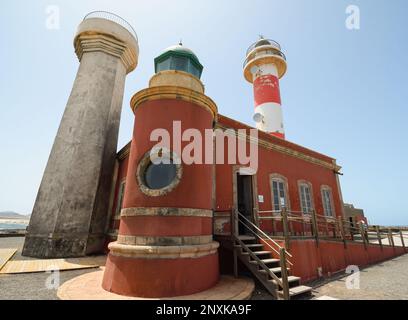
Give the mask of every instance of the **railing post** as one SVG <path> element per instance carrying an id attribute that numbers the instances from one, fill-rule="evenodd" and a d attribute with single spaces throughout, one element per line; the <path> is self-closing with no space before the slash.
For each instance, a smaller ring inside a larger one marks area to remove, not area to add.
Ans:
<path id="1" fill-rule="evenodd" d="M 400 232 L 401 242 L 404 249 L 404 253 L 405 251 L 405 244 L 402 231 L 400 229 L 399 234 Z"/>
<path id="2" fill-rule="evenodd" d="M 312 220 L 313 234 L 315 238 L 316 242 L 316 245 L 319 246 L 319 232 L 317 223 L 317 219 L 316 212 L 313 208 L 312 212 L 312 216 L 311 214 Z"/>
<path id="3" fill-rule="evenodd" d="M 380 232 L 380 229 L 378 225 L 376 227 L 376 231 L 379 244 L 381 248 L 382 251 L 383 249 L 382 240 Z"/>
<path id="4" fill-rule="evenodd" d="M 237 278 L 238 276 L 238 264 L 237 249 L 235 245 L 236 245 L 235 236 L 237 236 L 236 231 L 236 222 L 238 221 L 237 218 L 237 212 L 234 208 L 231 212 L 231 220 L 230 218 L 231 224 L 231 238 L 232 242 L 233 258 L 233 269 L 234 277 Z"/>
<path id="5" fill-rule="evenodd" d="M 284 300 L 288 300 L 290 299 L 289 290 L 288 275 L 287 271 L 286 256 L 286 252 L 285 248 L 281 248 L 280 251 L 280 259 L 281 273 L 281 277 L 283 294 L 283 298 Z"/>
<path id="6" fill-rule="evenodd" d="M 388 229 L 389 241 L 393 248 L 395 247 L 393 236 L 391 229 L 390 227 L 389 229 Z"/>
<path id="7" fill-rule="evenodd" d="M 359 223 L 359 230 L 363 241 L 364 247 L 367 251 L 367 245 L 366 240 L 365 233 L 362 223 Z"/>
<path id="8" fill-rule="evenodd" d="M 288 218 L 286 209 L 285 206 L 282 210 L 281 215 L 282 213 L 282 222 L 284 235 L 285 241 L 285 247 L 288 249 L 290 245 L 290 237 L 288 227 Z"/>
<path id="9" fill-rule="evenodd" d="M 343 221 L 341 216 L 339 216 L 338 219 L 338 223 L 340 235 L 342 239 L 344 246 L 344 248 L 347 248 L 347 246 L 346 242 L 344 226 Z"/>

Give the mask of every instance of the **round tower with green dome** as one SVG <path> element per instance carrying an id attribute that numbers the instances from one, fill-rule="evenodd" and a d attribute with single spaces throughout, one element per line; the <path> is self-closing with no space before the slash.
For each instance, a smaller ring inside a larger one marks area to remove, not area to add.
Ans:
<path id="1" fill-rule="evenodd" d="M 199 60 L 192 50 L 185 47 L 180 43 L 177 45 L 171 46 L 164 50 L 164 52 L 154 59 L 156 73 L 167 70 L 175 70 L 187 72 L 200 79 L 202 73 L 203 67 Z"/>
<path id="2" fill-rule="evenodd" d="M 108 291 L 123 295 L 150 298 L 175 297 L 191 294 L 206 290 L 216 285 L 219 279 L 218 242 L 213 240 L 214 181 L 215 167 L 213 163 L 202 163 L 189 160 L 186 152 L 193 141 L 181 140 L 194 129 L 194 133 L 203 138 L 212 129 L 217 118 L 217 106 L 204 92 L 204 86 L 200 79 L 203 68 L 195 54 L 180 44 L 168 48 L 155 59 L 155 73 L 150 80 L 148 87 L 136 93 L 131 100 L 131 107 L 135 116 L 133 135 L 130 149 L 127 176 L 123 200 L 120 225 L 117 240 L 109 244 L 110 253 L 107 259 L 102 287 Z M 158 157 L 168 159 L 170 163 L 153 163 Z M 163 133 L 170 137 L 155 139 Z"/>

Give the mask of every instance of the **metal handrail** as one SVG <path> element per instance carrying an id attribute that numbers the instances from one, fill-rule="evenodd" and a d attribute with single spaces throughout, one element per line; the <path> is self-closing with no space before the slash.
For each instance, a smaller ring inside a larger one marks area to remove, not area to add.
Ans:
<path id="1" fill-rule="evenodd" d="M 277 50 L 266 50 L 261 52 L 264 54 L 260 55 L 251 55 L 246 58 L 243 64 L 244 69 L 246 65 L 251 61 L 264 56 L 266 55 L 270 55 L 272 54 L 280 57 L 284 60 L 286 61 L 286 57 L 285 54 Z"/>
<path id="2" fill-rule="evenodd" d="M 246 52 L 246 55 L 248 55 L 255 47 L 259 42 L 259 41 L 264 40 L 270 42 L 270 45 L 280 50 L 281 50 L 281 48 L 280 44 L 276 41 L 269 39 L 259 39 L 250 46 L 249 47 Z"/>
<path id="3" fill-rule="evenodd" d="M 255 255 L 239 238 L 235 235 L 234 236 L 234 240 L 238 242 L 243 249 L 249 254 L 251 258 L 255 260 L 261 268 L 265 270 L 269 276 L 271 276 L 276 282 L 277 280 L 278 285 L 282 287 L 283 289 L 283 281 L 272 272 L 268 266 L 266 266 L 266 264 L 262 262 L 260 258 Z"/>
<path id="4" fill-rule="evenodd" d="M 238 215 L 245 219 L 246 221 L 266 238 L 270 241 L 280 249 L 284 248 L 282 247 L 275 241 L 271 238 L 264 232 L 259 228 L 252 222 L 249 220 L 243 215 L 238 211 L 237 210 Z M 247 226 L 246 226 L 249 230 L 253 232 L 258 238 L 262 240 L 262 238 Z M 281 254 L 275 250 L 277 249 L 275 249 L 267 243 L 266 243 L 269 247 L 279 254 Z M 286 251 L 286 255 L 292 258 L 293 257 L 290 253 Z M 292 265 L 294 265 L 289 261 L 287 262 Z M 244 223 L 243 223 L 244 225 L 246 224 Z M 242 221 L 241 222 L 242 224 Z"/>
<path id="5" fill-rule="evenodd" d="M 94 11 L 89 13 L 85 16 L 83 20 L 89 19 L 92 18 L 100 18 L 108 20 L 116 23 L 120 25 L 126 29 L 135 37 L 136 41 L 138 41 L 138 37 L 136 32 L 130 23 L 118 15 L 107 11 Z"/>

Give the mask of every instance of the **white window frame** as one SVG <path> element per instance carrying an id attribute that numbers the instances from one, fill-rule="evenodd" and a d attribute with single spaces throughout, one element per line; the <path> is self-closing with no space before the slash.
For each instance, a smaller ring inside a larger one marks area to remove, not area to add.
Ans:
<path id="1" fill-rule="evenodd" d="M 333 194 L 332 190 L 333 189 L 328 186 L 322 186 L 321 189 L 322 204 L 324 212 L 324 216 L 327 218 L 331 218 L 332 219 L 336 217 L 335 211 L 334 208 Z M 328 205 L 327 207 L 325 192 L 328 192 L 330 204 L 330 216 L 328 213 Z"/>
<path id="2" fill-rule="evenodd" d="M 299 180 L 298 183 L 299 198 L 301 211 L 303 215 L 307 215 L 309 216 L 314 208 L 316 207 L 314 206 L 313 191 L 312 185 L 310 182 L 303 180 Z M 307 187 L 309 191 L 309 196 L 310 208 L 306 208 L 306 209 L 310 209 L 309 211 L 305 212 L 305 208 L 303 203 L 307 204 L 306 193 L 305 196 L 305 201 L 303 201 L 303 200 L 302 188 L 306 187 Z"/>
<path id="3" fill-rule="evenodd" d="M 271 200 L 272 210 L 275 211 L 274 191 L 273 184 L 274 182 L 281 183 L 282 183 L 283 187 L 285 206 L 286 210 L 290 211 L 290 204 L 289 191 L 287 178 L 279 174 L 271 174 L 270 177 L 270 184 Z M 283 207 L 281 201 L 281 197 L 279 197 L 279 201 L 278 205 L 279 207 L 279 211 L 281 211 Z M 280 214 L 278 212 L 274 212 L 275 216 Z M 278 192 L 280 191 L 279 189 Z"/>

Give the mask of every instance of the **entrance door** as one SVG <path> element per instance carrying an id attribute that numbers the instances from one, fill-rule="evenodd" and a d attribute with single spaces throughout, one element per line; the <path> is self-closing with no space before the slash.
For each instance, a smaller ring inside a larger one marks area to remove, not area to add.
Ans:
<path id="1" fill-rule="evenodd" d="M 237 172 L 237 199 L 238 211 L 254 224 L 253 211 L 254 206 L 253 203 L 253 194 L 252 181 L 253 177 L 250 175 L 241 175 Z M 251 231 L 241 223 L 239 223 L 238 228 L 239 234 L 243 235 L 247 234 L 252 235 Z M 240 218 L 240 220 L 244 220 L 248 224 L 244 219 Z"/>

